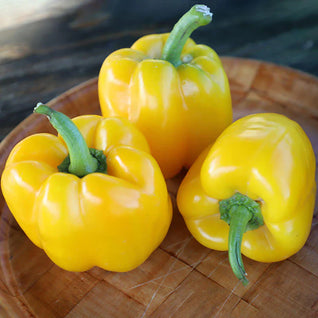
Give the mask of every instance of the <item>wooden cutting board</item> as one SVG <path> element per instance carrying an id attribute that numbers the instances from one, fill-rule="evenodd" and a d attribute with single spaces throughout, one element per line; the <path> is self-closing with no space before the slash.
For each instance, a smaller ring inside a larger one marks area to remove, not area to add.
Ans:
<path id="1" fill-rule="evenodd" d="M 174 215 L 172 224 L 168 234 L 164 241 L 145 263 L 133 271 L 125 273 L 114 273 L 95 268 L 83 273 L 68 272 L 59 268 L 50 261 L 43 251 L 33 245 L 20 229 L 7 207 L 1 193 L 0 200 L 0 233 L 1 237 L 0 252 L 0 317 L 77 317 L 261 317 L 318 317 L 318 233 L 317 210 L 314 217 L 311 234 L 306 244 L 300 252 L 283 262 L 268 264 L 255 262 L 244 257 L 243 260 L 251 283 L 246 287 L 242 286 L 233 275 L 229 266 L 226 252 L 212 251 L 202 246 L 191 237 L 176 207 L 175 198 L 179 184 L 185 172 L 167 182 L 174 206 Z M 318 79 L 307 74 L 283 67 L 256 61 L 232 58 L 223 58 L 223 62 L 230 81 L 235 119 L 250 113 L 265 112 L 276 112 L 284 114 L 298 122 L 305 130 L 312 142 L 316 155 L 318 151 Z M 51 101 L 50 105 L 72 117 L 86 113 L 99 113 L 97 93 L 97 79 L 93 79 L 71 90 Z M 14 145 L 25 136 L 38 132 L 54 132 L 44 117 L 31 115 L 9 134 L 0 147 L 0 172 L 2 172 L 6 158 Z"/>

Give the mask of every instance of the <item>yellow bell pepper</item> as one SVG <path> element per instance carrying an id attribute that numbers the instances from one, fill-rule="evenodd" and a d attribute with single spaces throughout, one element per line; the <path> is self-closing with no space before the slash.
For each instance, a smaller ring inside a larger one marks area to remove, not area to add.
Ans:
<path id="1" fill-rule="evenodd" d="M 189 230 L 200 243 L 214 250 L 229 250 L 229 260 L 234 273 L 244 284 L 248 283 L 240 252 L 254 260 L 262 262 L 273 262 L 285 259 L 301 249 L 308 237 L 311 227 L 316 194 L 315 173 L 315 157 L 310 141 L 300 126 L 295 122 L 282 115 L 267 113 L 250 115 L 235 122 L 222 133 L 213 146 L 209 147 L 202 153 L 188 172 L 179 189 L 177 199 L 179 209 Z"/>
<path id="2" fill-rule="evenodd" d="M 128 271 L 143 263 L 158 246 L 165 236 L 170 225 L 172 214 L 171 204 L 164 178 L 157 163 L 149 153 L 149 147 L 144 137 L 128 120 L 116 118 L 105 118 L 95 115 L 80 116 L 71 120 L 63 114 L 55 111 L 40 103 L 34 111 L 48 116 L 52 124 L 60 133 L 59 137 L 49 134 L 36 134 L 26 138 L 16 145 L 8 157 L 1 181 L 2 191 L 8 206 L 21 227 L 34 244 L 43 249 L 55 264 L 64 269 L 72 271 L 84 271 L 94 266 L 113 271 Z"/>
<path id="3" fill-rule="evenodd" d="M 208 24 L 213 16 L 205 5 L 196 5 L 180 19 L 170 34 L 154 34 L 145 36 L 137 40 L 131 47 L 115 51 L 106 58 L 101 68 L 98 81 L 98 90 L 101 109 L 103 116 L 119 116 L 127 118 L 135 124 L 147 138 L 152 154 L 158 162 L 166 178 L 175 176 L 184 167 L 189 167 L 204 148 L 214 141 L 217 137 L 232 121 L 232 109 L 230 91 L 227 77 L 220 60 L 214 50 L 205 45 L 197 45 L 189 36 L 198 26 Z"/>

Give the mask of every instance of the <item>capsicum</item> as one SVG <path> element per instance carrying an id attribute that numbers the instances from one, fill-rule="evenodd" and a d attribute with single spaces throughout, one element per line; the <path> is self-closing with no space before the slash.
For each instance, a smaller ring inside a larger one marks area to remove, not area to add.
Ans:
<path id="1" fill-rule="evenodd" d="M 10 210 L 23 230 L 33 243 L 44 250 L 54 263 L 64 269 L 72 271 L 84 271 L 94 266 L 113 271 L 128 271 L 138 266 L 151 254 L 164 238 L 170 224 L 172 213 L 171 204 L 164 178 L 156 161 L 149 153 L 149 147 L 145 138 L 128 120 L 117 118 L 105 118 L 95 115 L 79 116 L 71 120 L 65 115 L 40 103 L 35 109 L 36 113 L 47 115 L 51 123 L 59 131 L 59 136 L 45 133 L 32 135 L 22 140 L 14 147 L 7 160 L 1 179 L 2 192 Z"/>
<path id="2" fill-rule="evenodd" d="M 108 56 L 102 65 L 98 80 L 98 91 L 102 114 L 106 117 L 115 115 L 127 118 L 135 124 L 145 136 L 150 146 L 151 152 L 161 167 L 166 178 L 175 176 L 183 167 L 189 167 L 203 149 L 216 139 L 219 134 L 232 122 L 232 111 L 231 98 L 228 80 L 219 57 L 213 49 L 205 45 L 198 45 L 189 37 L 197 27 L 208 24 L 212 18 L 209 8 L 204 5 L 195 5 L 176 24 L 171 33 L 147 35 L 139 39 L 129 48 L 119 49 Z"/>
<path id="3" fill-rule="evenodd" d="M 311 227 L 316 194 L 315 171 L 315 157 L 310 141 L 300 126 L 295 122 L 282 115 L 268 113 L 250 115 L 240 119 L 225 129 L 216 142 L 202 153 L 190 169 L 182 182 L 177 195 L 178 206 L 188 228 L 194 237 L 205 246 L 215 250 L 229 251 L 229 261 L 234 273 L 244 284 L 248 283 L 242 259 L 241 253 L 254 260 L 262 262 L 272 262 L 284 260 L 300 250 L 308 237 Z"/>

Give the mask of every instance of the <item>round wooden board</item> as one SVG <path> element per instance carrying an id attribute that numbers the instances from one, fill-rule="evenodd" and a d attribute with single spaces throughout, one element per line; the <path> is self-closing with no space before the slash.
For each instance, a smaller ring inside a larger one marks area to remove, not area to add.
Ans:
<path id="1" fill-rule="evenodd" d="M 226 252 L 212 251 L 202 246 L 191 237 L 176 207 L 175 198 L 178 187 L 184 173 L 167 182 L 170 194 L 174 203 L 174 217 L 169 233 L 161 245 L 146 262 L 133 271 L 125 273 L 114 273 L 95 268 L 83 273 L 68 272 L 59 268 L 50 261 L 43 251 L 33 245 L 16 223 L 7 207 L 1 193 L 0 200 L 1 217 L 0 222 L 1 248 L 0 269 L 0 317 L 6 317 L 141 317 L 302 317 L 318 317 L 318 226 L 315 212 L 311 234 L 306 244 L 301 251 L 289 259 L 279 263 L 267 264 L 252 261 L 244 257 L 244 261 L 250 282 L 247 287 L 242 286 L 233 275 L 229 266 Z M 311 140 L 316 154 L 318 150 L 318 79 L 307 74 L 283 67 L 256 61 L 233 58 L 222 58 L 223 62 L 230 81 L 235 119 L 250 113 L 263 112 L 275 112 L 282 113 L 295 120 L 303 127 Z M 97 95 L 97 80 L 93 79 L 67 92 L 50 102 L 50 106 L 65 113 L 71 117 L 86 113 L 100 113 Z M 39 132 L 54 132 L 44 117 L 31 115 L 9 134 L 0 147 L 0 172 L 2 172 L 6 158 L 14 145 L 20 140 L 28 135 Z"/>

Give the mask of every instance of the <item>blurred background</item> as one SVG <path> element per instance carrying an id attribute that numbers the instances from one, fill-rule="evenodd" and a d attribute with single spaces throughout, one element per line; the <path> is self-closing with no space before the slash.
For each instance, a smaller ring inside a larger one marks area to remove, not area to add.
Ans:
<path id="1" fill-rule="evenodd" d="M 32 112 L 33 108 L 38 101 L 46 102 L 70 88 L 84 81 L 97 76 L 101 65 L 106 56 L 116 49 L 129 46 L 141 36 L 151 33 L 169 32 L 174 24 L 197 1 L 177 0 L 50 0 L 0 0 L 0 140 L 4 138 L 17 124 Z M 219 55 L 257 59 L 291 67 L 318 76 L 318 0 L 216 0 L 198 2 L 208 5 L 214 14 L 212 23 L 195 31 L 191 37 L 198 43 L 207 44 L 216 50 Z"/>

